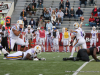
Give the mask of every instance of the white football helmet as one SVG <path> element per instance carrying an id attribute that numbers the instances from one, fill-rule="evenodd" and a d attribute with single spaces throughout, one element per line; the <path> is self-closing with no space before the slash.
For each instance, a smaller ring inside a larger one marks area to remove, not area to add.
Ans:
<path id="1" fill-rule="evenodd" d="M 23 25 L 24 28 L 24 22 L 22 20 L 18 20 L 17 23 L 17 25 L 20 25 L 18 26 Z"/>
<path id="2" fill-rule="evenodd" d="M 41 46 L 37 45 L 34 47 L 34 49 L 37 53 L 38 54 L 42 53 L 41 52 Z"/>
<path id="3" fill-rule="evenodd" d="M 75 29 L 79 28 L 79 23 L 75 22 L 73 25 Z"/>
<path id="4" fill-rule="evenodd" d="M 51 27 L 54 28 L 55 28 L 55 26 Z"/>
<path id="5" fill-rule="evenodd" d="M 92 30 L 94 30 L 95 32 L 96 28 L 95 25 L 94 27 L 93 25 Z"/>
<path id="6" fill-rule="evenodd" d="M 64 33 L 65 32 L 65 28 L 62 28 L 62 32 Z"/>
<path id="7" fill-rule="evenodd" d="M 28 25 L 27 28 L 30 29 L 31 29 L 31 25 Z"/>

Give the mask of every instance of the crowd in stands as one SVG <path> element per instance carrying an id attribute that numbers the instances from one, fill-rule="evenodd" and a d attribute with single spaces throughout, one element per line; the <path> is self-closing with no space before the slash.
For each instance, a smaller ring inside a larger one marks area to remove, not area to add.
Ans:
<path id="1" fill-rule="evenodd" d="M 69 21 L 71 17 L 72 19 L 72 17 L 76 19 L 74 20 L 78 21 L 80 18 L 80 17 L 84 15 L 84 11 L 82 10 L 81 9 L 81 4 L 85 4 L 85 8 L 87 4 L 87 0 L 79 0 L 80 2 L 80 7 L 77 7 L 79 8 L 75 11 L 73 7 L 70 7 L 70 1 L 68 0 L 65 1 L 61 0 L 59 3 L 59 7 L 54 8 L 56 9 L 52 9 L 52 6 L 51 8 L 50 6 L 48 10 L 46 7 L 43 8 L 43 4 L 43 0 L 38 0 L 38 2 L 37 4 L 35 0 L 32 0 L 32 4 L 31 2 L 26 8 L 26 10 L 22 9 L 24 10 L 20 13 L 20 15 L 19 19 L 22 19 L 24 21 L 24 25 L 26 29 L 27 25 L 32 25 L 30 26 L 34 29 L 38 27 L 44 27 L 47 31 L 49 26 L 51 28 L 53 27 L 51 26 L 56 26 L 57 28 L 61 28 L 60 27 L 63 22 L 63 18 L 69 18 Z M 100 24 L 100 18 L 99 20 L 100 14 L 100 6 L 98 9 L 97 6 L 95 6 L 92 11 L 91 13 L 91 17 L 89 18 L 89 22 L 90 26 L 99 26 Z M 42 11 L 42 13 L 39 18 L 36 19 L 38 20 L 35 20 L 31 17 L 31 19 L 28 23 L 27 18 L 27 14 L 31 16 L 33 15 L 35 16 L 36 15 L 36 11 L 40 9 L 37 8 L 42 8 L 44 9 Z M 94 0 L 89 0 L 89 5 L 94 4 Z"/>

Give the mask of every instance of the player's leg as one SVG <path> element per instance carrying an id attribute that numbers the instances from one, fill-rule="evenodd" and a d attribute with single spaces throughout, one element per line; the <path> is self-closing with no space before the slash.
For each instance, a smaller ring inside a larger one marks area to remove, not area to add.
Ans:
<path id="1" fill-rule="evenodd" d="M 13 50 L 15 43 L 17 40 L 10 38 L 10 49 Z"/>
<path id="2" fill-rule="evenodd" d="M 12 54 L 7 55 L 6 58 L 10 60 L 18 60 L 22 59 L 22 51 L 18 51 Z"/>
<path id="3" fill-rule="evenodd" d="M 31 47 L 32 40 L 29 40 L 29 50 Z"/>
<path id="4" fill-rule="evenodd" d="M 59 51 L 59 40 L 57 38 L 57 43 L 56 41 L 57 47 L 56 48 L 58 53 Z"/>
<path id="5" fill-rule="evenodd" d="M 25 45 L 26 46 L 26 50 L 28 50 L 28 47 L 29 43 L 27 39 Z"/>
<path id="6" fill-rule="evenodd" d="M 65 53 L 66 51 L 67 41 L 65 40 L 63 40 L 63 49 Z"/>
<path id="7" fill-rule="evenodd" d="M 47 50 L 45 51 L 48 51 L 49 39 L 47 37 Z"/>
<path id="8" fill-rule="evenodd" d="M 92 47 L 93 43 L 93 39 L 91 39 L 90 42 L 90 47 Z"/>
<path id="9" fill-rule="evenodd" d="M 96 46 L 96 39 L 94 39 L 93 41 L 94 43 L 95 48 Z"/>
<path id="10" fill-rule="evenodd" d="M 53 50 L 52 53 L 55 49 L 55 42 L 56 42 L 54 37 L 53 42 Z"/>
<path id="11" fill-rule="evenodd" d="M 74 51 L 75 53 L 75 48 L 79 46 L 80 44 L 80 40 L 77 40 L 72 49 L 71 56 L 69 57 L 73 57 Z"/>
<path id="12" fill-rule="evenodd" d="M 21 39 L 19 37 L 16 42 L 16 44 L 21 45 L 20 51 L 24 51 L 25 46 L 25 42 Z"/>
<path id="13" fill-rule="evenodd" d="M 50 40 L 51 52 L 53 50 L 52 39 L 51 37 Z"/>
<path id="14" fill-rule="evenodd" d="M 82 44 L 82 48 L 84 49 L 88 49 L 87 48 L 86 42 Z"/>
<path id="15" fill-rule="evenodd" d="M 55 52 L 59 52 L 58 48 L 59 44 L 58 43 L 58 39 L 55 39 Z"/>
<path id="16" fill-rule="evenodd" d="M 45 53 L 45 39 L 44 37 L 42 43 L 43 41 L 43 50 Z"/>

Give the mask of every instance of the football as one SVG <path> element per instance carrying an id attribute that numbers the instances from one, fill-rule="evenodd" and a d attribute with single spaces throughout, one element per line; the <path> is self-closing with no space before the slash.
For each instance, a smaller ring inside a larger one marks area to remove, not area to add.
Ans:
<path id="1" fill-rule="evenodd" d="M 80 17 L 81 20 L 84 20 L 84 17 Z"/>

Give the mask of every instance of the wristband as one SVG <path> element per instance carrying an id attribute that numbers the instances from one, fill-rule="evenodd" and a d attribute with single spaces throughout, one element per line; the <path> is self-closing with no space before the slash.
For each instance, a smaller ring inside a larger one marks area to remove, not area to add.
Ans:
<path id="1" fill-rule="evenodd" d="M 83 22 L 80 23 L 83 24 Z"/>
<path id="2" fill-rule="evenodd" d="M 19 31 L 22 31 L 22 28 L 20 28 Z"/>

